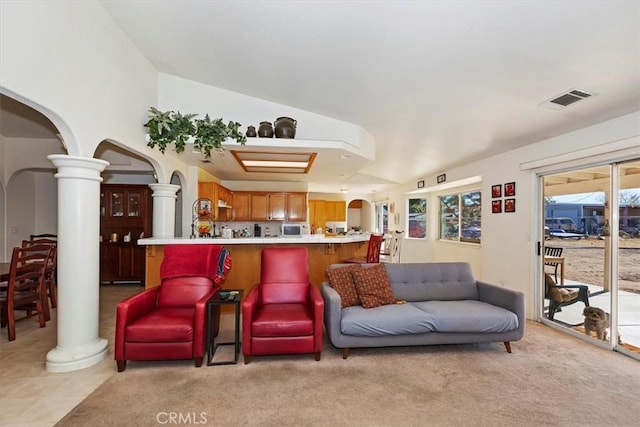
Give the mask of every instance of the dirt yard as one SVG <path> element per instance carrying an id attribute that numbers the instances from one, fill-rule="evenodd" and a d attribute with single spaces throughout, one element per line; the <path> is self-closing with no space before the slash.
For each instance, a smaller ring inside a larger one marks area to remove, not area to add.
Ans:
<path id="1" fill-rule="evenodd" d="M 565 260 L 565 279 L 602 286 L 604 282 L 604 240 L 593 238 L 576 240 L 572 239 L 559 239 L 553 238 L 546 241 L 544 245 L 563 247 L 563 256 Z M 619 286 L 621 290 L 640 293 L 640 238 L 619 239 L 620 250 L 619 255 Z M 551 267 L 546 267 L 547 272 L 552 271 Z"/>

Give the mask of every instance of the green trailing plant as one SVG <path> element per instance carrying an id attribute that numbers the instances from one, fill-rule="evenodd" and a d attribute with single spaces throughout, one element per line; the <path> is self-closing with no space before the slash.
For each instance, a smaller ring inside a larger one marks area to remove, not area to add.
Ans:
<path id="1" fill-rule="evenodd" d="M 149 141 L 147 145 L 152 148 L 156 147 L 164 154 L 168 146 L 173 144 L 175 151 L 179 153 L 184 151 L 186 143 L 192 139 L 195 147 L 201 151 L 206 159 L 210 159 L 212 151 L 223 152 L 222 144 L 228 138 L 235 139 L 239 144 L 244 145 L 247 137 L 239 131 L 240 123 L 230 121 L 226 125 L 221 118 L 211 120 L 207 113 L 204 119 L 194 119 L 198 114 L 184 114 L 172 111 L 163 112 L 151 106 L 149 112 L 149 119 L 144 125 L 149 131 Z"/>
<path id="2" fill-rule="evenodd" d="M 212 150 L 222 151 L 222 142 L 229 138 L 234 139 L 239 143 L 244 145 L 246 141 L 246 136 L 239 131 L 240 123 L 232 121 L 225 125 L 222 118 L 211 120 L 208 114 L 202 119 L 196 119 L 195 124 L 194 147 L 198 149 L 204 154 L 205 158 L 210 158 Z"/>

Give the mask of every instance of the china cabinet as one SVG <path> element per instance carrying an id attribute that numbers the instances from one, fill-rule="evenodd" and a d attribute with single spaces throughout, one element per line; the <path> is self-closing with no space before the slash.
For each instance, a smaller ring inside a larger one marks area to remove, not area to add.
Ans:
<path id="1" fill-rule="evenodd" d="M 131 282 L 143 282 L 145 275 L 145 248 L 137 245 L 137 240 L 143 236 L 150 237 L 152 228 L 151 191 L 147 185 L 111 184 L 102 184 L 100 196 L 100 283 Z"/>

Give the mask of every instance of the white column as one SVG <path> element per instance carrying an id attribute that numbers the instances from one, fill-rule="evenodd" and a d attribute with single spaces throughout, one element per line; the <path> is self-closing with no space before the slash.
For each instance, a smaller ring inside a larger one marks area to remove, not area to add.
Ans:
<path id="1" fill-rule="evenodd" d="M 177 192 L 181 186 L 170 184 L 164 184 L 157 183 L 148 185 L 153 191 L 153 212 L 152 233 L 154 238 L 170 238 L 174 237 L 175 224 L 175 212 L 177 196 Z"/>
<path id="2" fill-rule="evenodd" d="M 51 155 L 47 157 L 59 171 L 55 176 L 58 181 L 58 268 L 57 345 L 46 355 L 46 370 L 52 372 L 67 372 L 81 369 L 94 365 L 107 357 L 108 340 L 99 337 L 99 257 L 100 193 L 101 173 L 109 163 L 99 159 L 62 155 Z"/>

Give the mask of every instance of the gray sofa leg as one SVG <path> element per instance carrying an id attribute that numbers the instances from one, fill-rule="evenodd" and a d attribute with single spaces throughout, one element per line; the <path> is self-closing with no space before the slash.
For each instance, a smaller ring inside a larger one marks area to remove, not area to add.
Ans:
<path id="1" fill-rule="evenodd" d="M 349 355 L 349 348 L 343 348 L 343 359 L 347 359 Z"/>
<path id="2" fill-rule="evenodd" d="M 505 345 L 506 350 L 508 353 L 512 353 L 511 349 L 510 342 L 504 342 L 504 347 Z"/>

